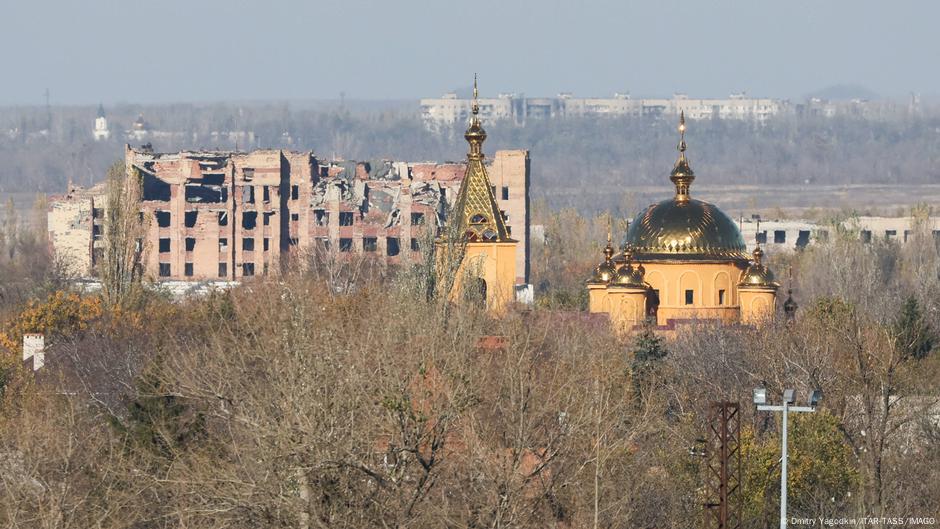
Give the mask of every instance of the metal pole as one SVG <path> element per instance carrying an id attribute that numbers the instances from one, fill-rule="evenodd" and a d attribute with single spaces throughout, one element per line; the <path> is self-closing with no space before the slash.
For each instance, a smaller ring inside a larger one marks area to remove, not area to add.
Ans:
<path id="1" fill-rule="evenodd" d="M 788 410 L 789 404 L 784 400 L 782 415 L 783 415 L 782 424 L 782 449 L 781 472 L 781 489 L 780 512 L 780 529 L 787 529 L 787 480 L 788 432 Z"/>

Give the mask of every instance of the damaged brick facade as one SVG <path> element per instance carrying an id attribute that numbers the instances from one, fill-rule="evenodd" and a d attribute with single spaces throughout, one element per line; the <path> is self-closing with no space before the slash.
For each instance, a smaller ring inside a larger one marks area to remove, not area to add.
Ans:
<path id="1" fill-rule="evenodd" d="M 387 161 L 363 162 L 348 161 L 320 162 L 312 153 L 277 150 L 158 153 L 126 147 L 125 160 L 126 168 L 138 170 L 143 182 L 141 212 L 148 224 L 145 273 L 158 280 L 233 280 L 278 272 L 286 257 L 319 247 L 340 253 L 366 253 L 392 265 L 419 255 L 424 226 L 442 224 L 447 204 L 455 198 L 465 171 L 465 163 L 414 163 Z M 71 265 L 77 275 L 94 276 L 94 264 L 102 249 L 92 247 L 102 228 L 89 218 L 99 207 L 88 193 L 72 193 L 51 199 L 49 218 L 50 239 L 57 254 Z M 489 167 L 496 197 L 514 237 L 520 242 L 517 254 L 517 283 L 528 283 L 529 159 L 527 150 L 497 151 Z"/>

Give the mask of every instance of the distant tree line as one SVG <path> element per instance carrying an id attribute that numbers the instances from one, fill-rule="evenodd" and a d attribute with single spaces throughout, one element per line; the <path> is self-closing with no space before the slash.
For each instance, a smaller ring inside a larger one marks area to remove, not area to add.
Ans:
<path id="1" fill-rule="evenodd" d="M 0 193 L 62 190 L 69 179 L 82 184 L 102 180 L 109 163 L 120 156 L 125 134 L 140 113 L 153 130 L 180 132 L 177 136 L 148 139 L 159 152 L 186 149 L 234 149 L 236 143 L 225 135 L 211 140 L 210 132 L 252 131 L 254 141 L 240 140 L 238 149 L 267 148 L 312 149 L 320 158 L 424 160 L 456 160 L 464 158 L 463 123 L 434 133 L 424 128 L 413 102 L 379 105 L 230 104 L 139 106 L 123 105 L 107 110 L 112 133 L 110 141 L 94 142 L 91 133 L 96 107 L 0 108 L 0 160 Z M 711 184 L 851 184 L 874 183 L 920 184 L 940 182 L 940 114 L 929 110 L 919 115 L 900 112 L 892 118 L 873 120 L 847 116 L 833 118 L 782 116 L 761 124 L 718 119 L 690 123 L 687 139 L 693 166 Z M 546 198 L 550 207 L 571 206 L 583 212 L 610 209 L 622 202 L 621 192 L 632 186 L 663 183 L 675 155 L 676 133 L 672 118 L 590 118 L 531 120 L 523 127 L 503 122 L 485 123 L 490 136 L 486 149 L 524 148 L 532 151 L 532 196 Z"/>

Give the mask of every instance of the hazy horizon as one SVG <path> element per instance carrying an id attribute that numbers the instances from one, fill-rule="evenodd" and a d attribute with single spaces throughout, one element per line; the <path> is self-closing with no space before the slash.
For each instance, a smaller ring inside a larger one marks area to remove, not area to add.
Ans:
<path id="1" fill-rule="evenodd" d="M 793 1 L 783 10 L 775 4 L 677 2 L 627 3 L 609 0 L 578 3 L 481 0 L 472 3 L 352 0 L 340 4 L 278 0 L 262 4 L 243 0 L 168 1 L 147 4 L 109 0 L 81 3 L 56 0 L 9 4 L 0 23 L 0 39 L 13 80 L 0 89 L 0 105 L 41 105 L 48 87 L 52 104 L 95 104 L 338 99 L 342 91 L 349 100 L 414 100 L 468 87 L 474 71 L 480 73 L 482 93 L 514 92 L 543 97 L 566 91 L 583 96 L 602 96 L 624 91 L 639 97 L 685 92 L 695 97 L 722 97 L 741 90 L 755 96 L 794 99 L 832 85 L 858 86 L 884 97 L 895 98 L 914 92 L 933 97 L 938 91 L 940 72 L 923 66 L 934 61 L 933 24 L 940 12 L 940 4 L 924 0 L 887 5 L 871 0 Z"/>

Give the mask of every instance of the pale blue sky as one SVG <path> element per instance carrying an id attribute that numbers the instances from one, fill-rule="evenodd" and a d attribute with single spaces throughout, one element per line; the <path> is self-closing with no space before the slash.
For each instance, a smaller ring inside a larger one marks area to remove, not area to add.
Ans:
<path id="1" fill-rule="evenodd" d="M 629 91 L 638 96 L 670 94 L 680 90 L 695 96 L 722 96 L 742 89 L 753 95 L 796 98 L 830 84 L 860 84 L 882 95 L 903 97 L 910 92 L 938 94 L 940 46 L 935 35 L 940 6 L 936 0 L 899 1 L 849 0 L 749 0 L 561 1 L 479 0 L 474 2 L 394 0 L 291 1 L 207 0 L 4 0 L 0 13 L 0 42 L 5 82 L 0 83 L 0 104 L 38 104 L 48 86 L 53 104 L 279 99 L 334 99 L 343 90 L 350 99 L 407 99 L 432 96 L 469 84 L 473 71 L 479 72 L 484 96 L 505 90 L 544 96 L 567 90 L 583 96 Z"/>

